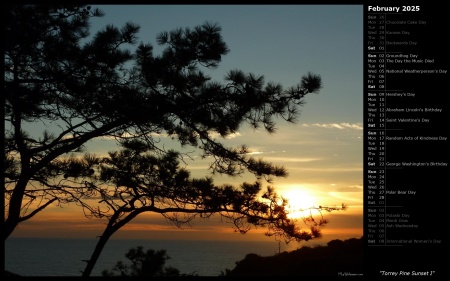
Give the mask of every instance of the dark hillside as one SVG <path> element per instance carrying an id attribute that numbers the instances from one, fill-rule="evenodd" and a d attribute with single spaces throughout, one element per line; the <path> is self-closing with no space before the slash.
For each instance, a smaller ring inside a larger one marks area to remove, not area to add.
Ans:
<path id="1" fill-rule="evenodd" d="M 225 271 L 225 276 L 340 276 L 353 274 L 358 275 L 363 272 L 363 243 L 362 239 L 353 238 L 346 240 L 333 240 L 327 243 L 327 246 L 304 247 L 290 252 L 285 252 L 271 256 L 263 257 L 256 254 L 249 254 L 242 260 L 236 263 L 236 268 Z"/>

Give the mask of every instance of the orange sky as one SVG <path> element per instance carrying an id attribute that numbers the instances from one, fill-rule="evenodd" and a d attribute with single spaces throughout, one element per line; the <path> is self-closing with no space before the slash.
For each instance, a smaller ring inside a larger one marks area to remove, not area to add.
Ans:
<path id="1" fill-rule="evenodd" d="M 192 224 L 181 229 L 174 226 L 168 222 L 160 215 L 145 213 L 140 215 L 113 235 L 112 239 L 165 239 L 188 240 L 211 240 L 274 241 L 274 238 L 265 236 L 266 228 L 251 229 L 248 233 L 243 235 L 235 232 L 231 223 L 220 220 L 217 215 L 207 220 L 195 220 Z M 33 219 L 20 224 L 14 233 L 12 237 L 46 237 L 79 238 L 95 238 L 102 233 L 105 221 L 97 219 L 86 219 L 79 208 L 65 208 L 53 207 L 42 212 Z M 331 221 L 323 230 L 323 238 L 301 243 L 306 246 L 317 243 L 324 243 L 334 239 L 345 239 L 362 236 L 362 210 L 360 206 L 343 211 L 323 214 Z M 290 243 L 294 246 L 301 244 Z"/>
<path id="2" fill-rule="evenodd" d="M 282 127 L 275 135 L 269 135 L 263 131 L 243 130 L 231 139 L 225 140 L 231 147 L 244 143 L 249 145 L 255 157 L 260 157 L 277 165 L 285 166 L 289 174 L 287 178 L 275 178 L 273 184 L 277 193 L 289 199 L 293 210 L 321 205 L 338 206 L 343 203 L 349 206 L 348 210 L 323 214 L 330 222 L 323 230 L 323 238 L 317 240 L 325 242 L 334 239 L 344 239 L 362 236 L 363 221 L 362 158 L 362 131 L 359 125 L 352 126 L 296 124 L 289 127 Z M 193 221 L 192 226 L 181 230 L 170 224 L 161 216 L 154 214 L 142 214 L 114 234 L 113 238 L 183 239 L 222 240 L 238 239 L 263 240 L 272 241 L 273 237 L 264 236 L 265 229 L 252 229 L 245 236 L 233 232 L 232 224 L 221 222 L 217 216 L 205 221 Z M 85 218 L 80 207 L 73 205 L 61 207 L 54 205 L 48 207 L 31 220 L 21 223 L 12 236 L 17 237 L 50 237 L 93 238 L 103 233 L 104 221 Z M 203 177 L 208 175 L 208 159 L 201 159 L 193 153 L 193 161 L 186 160 L 186 168 L 190 170 L 193 177 Z M 99 140 L 89 143 L 87 151 L 93 151 L 99 155 L 106 155 L 107 151 L 118 149 L 112 140 Z M 251 182 L 255 181 L 254 176 L 245 173 L 242 177 L 232 178 L 221 176 L 215 178 L 216 184 Z M 167 146 L 171 145 L 169 141 L 164 139 Z M 299 204 L 310 204 L 307 206 L 299 206 Z"/>

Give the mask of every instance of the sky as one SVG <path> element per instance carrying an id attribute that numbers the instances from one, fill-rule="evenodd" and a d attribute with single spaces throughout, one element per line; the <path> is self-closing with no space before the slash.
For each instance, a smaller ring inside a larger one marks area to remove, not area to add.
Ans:
<path id="1" fill-rule="evenodd" d="M 140 25 L 139 41 L 153 44 L 156 55 L 160 49 L 156 42 L 156 37 L 160 32 L 182 27 L 192 28 L 207 21 L 218 23 L 222 28 L 222 36 L 230 51 L 223 59 L 218 68 L 207 72 L 214 80 L 221 81 L 229 70 L 236 69 L 264 76 L 266 82 L 273 81 L 287 88 L 300 82 L 301 76 L 309 72 L 319 74 L 324 85 L 319 94 L 307 95 L 298 122 L 293 125 L 279 120 L 277 126 L 278 130 L 273 134 L 243 126 L 239 132 L 223 142 L 230 146 L 248 145 L 255 156 L 285 167 L 290 175 L 285 178 L 275 178 L 273 185 L 277 192 L 290 200 L 293 210 L 307 206 L 348 204 L 348 210 L 323 214 L 330 222 L 323 230 L 323 241 L 361 237 L 363 225 L 363 5 L 98 5 L 91 8 L 99 8 L 106 14 L 101 18 L 93 18 L 92 23 L 92 32 L 109 24 L 120 27 L 129 21 Z M 139 216 L 115 234 L 112 238 L 216 239 L 267 240 L 274 239 L 263 235 L 264 229 L 254 229 L 244 235 L 234 233 L 231 225 L 220 221 L 216 216 L 207 221 L 194 221 L 191 228 L 180 230 L 169 224 L 163 218 L 150 214 L 144 214 Z M 21 224 L 12 236 L 19 237 L 32 235 L 39 236 L 72 237 L 93 238 L 101 234 L 104 225 L 95 220 L 87 220 L 77 206 L 51 206 L 32 219 Z M 193 160 L 186 160 L 186 166 L 195 178 L 210 175 L 207 169 L 210 158 L 200 159 L 198 151 L 192 151 Z M 100 139 L 88 143 L 87 150 L 98 155 L 106 155 L 108 151 L 118 149 L 113 140 Z M 217 177 L 214 182 L 237 184 L 256 180 L 250 175 L 244 175 L 240 178 Z M 169 147 L 177 147 L 162 136 L 160 140 Z"/>

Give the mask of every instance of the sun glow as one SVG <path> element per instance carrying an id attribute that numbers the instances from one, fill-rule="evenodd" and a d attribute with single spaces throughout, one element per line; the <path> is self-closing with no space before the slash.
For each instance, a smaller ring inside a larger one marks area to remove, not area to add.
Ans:
<path id="1" fill-rule="evenodd" d="M 310 207 L 317 207 L 315 203 L 315 198 L 308 191 L 299 189 L 292 189 L 282 193 L 282 197 L 288 200 L 287 210 L 289 211 L 289 217 L 302 217 L 307 216 L 310 212 Z"/>

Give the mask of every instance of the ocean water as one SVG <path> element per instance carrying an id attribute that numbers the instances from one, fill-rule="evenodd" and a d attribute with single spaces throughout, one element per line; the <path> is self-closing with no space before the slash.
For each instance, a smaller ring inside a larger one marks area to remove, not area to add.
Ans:
<path id="1" fill-rule="evenodd" d="M 149 249 L 160 250 L 164 249 L 170 258 L 165 265 L 175 267 L 182 273 L 194 273 L 200 276 L 218 276 L 223 271 L 234 268 L 236 262 L 244 259 L 247 254 L 254 253 L 263 256 L 270 256 L 280 251 L 293 250 L 291 245 L 282 244 L 280 249 L 278 242 L 236 241 L 157 240 L 110 239 L 106 245 L 91 275 L 100 277 L 103 270 L 111 270 L 119 259 L 128 264 L 129 260 L 124 256 L 130 248 L 142 246 L 145 251 Z M 5 240 L 5 270 L 25 276 L 80 276 L 85 264 L 82 260 L 89 259 L 96 243 L 96 239 L 61 239 L 39 238 L 12 238 Z"/>

